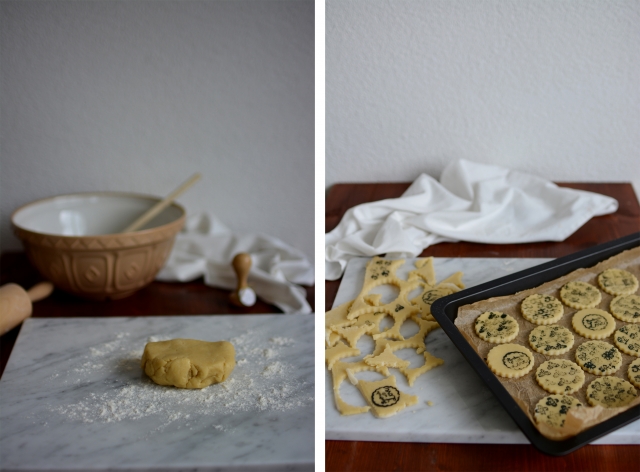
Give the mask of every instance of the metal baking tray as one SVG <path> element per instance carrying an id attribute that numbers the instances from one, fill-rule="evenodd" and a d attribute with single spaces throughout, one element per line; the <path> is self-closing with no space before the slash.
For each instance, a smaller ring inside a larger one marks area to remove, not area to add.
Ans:
<path id="1" fill-rule="evenodd" d="M 640 232 L 615 240 L 491 281 L 436 300 L 431 308 L 431 312 L 447 335 L 486 384 L 532 444 L 541 451 L 547 454 L 557 456 L 565 455 L 603 436 L 640 418 L 640 404 L 590 428 L 573 437 L 560 441 L 550 440 L 541 434 L 471 345 L 467 341 L 454 324 L 459 307 L 489 298 L 509 295 L 532 288 L 565 275 L 579 268 L 588 268 L 625 250 L 640 246 Z"/>

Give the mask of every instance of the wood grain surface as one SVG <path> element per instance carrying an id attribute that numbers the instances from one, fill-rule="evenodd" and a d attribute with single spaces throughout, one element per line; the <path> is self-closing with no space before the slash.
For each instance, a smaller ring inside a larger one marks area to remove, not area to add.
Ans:
<path id="1" fill-rule="evenodd" d="M 619 472 L 640 470 L 640 445 L 612 446 L 586 446 L 564 457 L 551 457 L 539 452 L 531 445 L 494 445 L 415 443 L 394 443 L 332 440 L 325 443 L 325 465 L 327 471 L 418 471 L 604 471 Z M 631 185 L 626 183 L 559 183 L 560 186 L 595 192 L 616 198 L 620 204 L 617 213 L 593 218 L 565 241 L 502 245 L 470 243 L 441 243 L 427 248 L 420 256 L 449 257 L 559 257 L 640 231 L 640 205 Z M 348 209 L 362 203 L 399 197 L 411 183 L 335 184 L 327 194 L 325 226 L 327 232 L 334 228 Z M 331 308 L 341 281 L 325 281 L 325 310 Z"/>

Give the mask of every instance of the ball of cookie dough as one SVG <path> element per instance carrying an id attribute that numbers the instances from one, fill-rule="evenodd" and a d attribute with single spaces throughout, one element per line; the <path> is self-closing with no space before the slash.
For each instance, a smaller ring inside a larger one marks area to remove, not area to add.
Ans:
<path id="1" fill-rule="evenodd" d="M 182 388 L 203 388 L 213 384 L 222 382 L 228 378 L 235 366 L 235 350 L 232 344 L 226 341 L 211 342 L 189 339 L 174 339 L 172 340 L 147 343 L 141 360 L 141 366 L 145 373 L 157 384 Z"/>

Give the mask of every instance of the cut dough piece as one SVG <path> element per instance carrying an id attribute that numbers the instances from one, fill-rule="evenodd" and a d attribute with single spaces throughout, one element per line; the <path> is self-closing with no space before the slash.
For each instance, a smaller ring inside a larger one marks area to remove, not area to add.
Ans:
<path id="1" fill-rule="evenodd" d="M 617 347 L 623 352 L 633 356 L 640 357 L 640 325 L 630 324 L 632 325 L 625 325 L 615 332 L 614 337 L 614 341 Z"/>
<path id="2" fill-rule="evenodd" d="M 530 345 L 534 351 L 547 355 L 559 355 L 569 351 L 573 347 L 574 341 L 574 337 L 570 330 L 564 327 L 557 325 L 551 326 L 539 326 L 532 330 L 529 335 L 529 341 Z"/>
<path id="3" fill-rule="evenodd" d="M 607 312 L 603 310 L 595 308 L 583 309 L 575 313 L 572 319 L 572 325 L 577 334 L 589 339 L 603 339 L 609 336 L 615 331 L 616 327 L 615 319 Z"/>
<path id="4" fill-rule="evenodd" d="M 582 403 L 572 396 L 566 395 L 551 395 L 541 399 L 536 405 L 534 412 L 534 417 L 538 423 L 545 423 L 554 427 L 561 428 L 564 424 L 567 413 L 569 409 L 583 406 Z"/>
<path id="5" fill-rule="evenodd" d="M 340 361 L 335 362 L 331 371 L 332 378 L 334 399 L 337 408 L 341 415 L 347 416 L 352 415 L 365 413 L 370 410 L 370 406 L 356 406 L 346 403 L 341 397 L 339 392 L 342 382 L 349 376 L 348 369 L 352 375 L 362 371 L 375 371 L 375 368 L 366 364 L 362 361 L 351 363 L 347 363 Z"/>
<path id="6" fill-rule="evenodd" d="M 424 258 L 416 260 L 414 264 L 417 270 L 414 270 L 409 273 L 408 280 L 412 280 L 414 278 L 419 277 L 423 279 L 427 285 L 432 286 L 436 284 L 436 280 L 435 271 L 433 265 L 433 257 Z"/>
<path id="7" fill-rule="evenodd" d="M 615 297 L 610 304 L 610 311 L 615 317 L 622 321 L 636 323 L 640 322 L 640 296 L 634 294 L 630 295 L 623 295 Z"/>
<path id="8" fill-rule="evenodd" d="M 603 341 L 588 341 L 577 347 L 575 354 L 577 363 L 584 370 L 595 375 L 608 375 L 616 372 L 621 367 L 622 361 L 622 357 L 620 352 L 615 346 Z"/>
<path id="9" fill-rule="evenodd" d="M 487 356 L 487 363 L 492 372 L 499 376 L 513 379 L 521 377 L 531 371 L 534 365 L 534 358 L 532 353 L 525 347 L 518 344 L 503 344 L 495 347 L 490 350 Z"/>
<path id="10" fill-rule="evenodd" d="M 495 311 L 490 311 L 481 314 L 475 321 L 475 331 L 480 338 L 488 342 L 496 344 L 506 343 L 515 339 L 519 331 L 519 327 L 517 322 L 514 318 L 504 313 Z"/>
<path id="11" fill-rule="evenodd" d="M 563 359 L 545 361 L 538 367 L 535 374 L 536 381 L 543 389 L 550 393 L 557 394 L 567 394 L 576 392 L 581 388 L 585 380 L 585 374 L 578 365 L 571 361 Z"/>
<path id="12" fill-rule="evenodd" d="M 341 339 L 340 335 L 331 329 L 332 327 L 335 329 L 353 324 L 353 320 L 349 320 L 347 316 L 353 303 L 353 300 L 342 304 L 325 313 L 325 341 L 327 347 L 332 347 Z"/>
<path id="13" fill-rule="evenodd" d="M 608 408 L 625 406 L 634 400 L 637 396 L 637 392 L 633 385 L 626 381 L 617 377 L 609 376 L 598 378 L 591 382 L 587 388 L 586 394 L 589 404 L 593 406 L 599 405 Z"/>
<path id="14" fill-rule="evenodd" d="M 435 288 L 427 287 L 427 289 L 419 296 L 411 300 L 413 303 L 417 303 L 420 308 L 421 313 L 423 318 L 431 315 L 431 306 L 435 300 L 454 293 L 454 289 L 447 287 L 443 287 Z"/>
<path id="15" fill-rule="evenodd" d="M 339 360 L 344 358 L 356 356 L 360 355 L 360 351 L 359 349 L 347 346 L 344 342 L 340 341 L 333 347 L 329 348 L 325 350 L 325 358 L 327 365 L 328 370 L 332 370 L 333 365 Z"/>
<path id="16" fill-rule="evenodd" d="M 564 313 L 564 309 L 561 302 L 556 298 L 550 295 L 534 294 L 524 299 L 521 305 L 521 313 L 526 320 L 538 325 L 547 325 L 552 324 L 561 319 Z"/>
<path id="17" fill-rule="evenodd" d="M 235 366 L 235 350 L 232 344 L 226 341 L 210 342 L 198 340 L 177 338 L 172 340 L 146 343 L 141 361 L 141 366 L 144 371 L 155 383 L 162 385 L 193 389 L 206 387 L 212 384 L 222 382 L 228 378 Z"/>
<path id="18" fill-rule="evenodd" d="M 640 388 L 640 359 L 636 359 L 630 364 L 627 372 L 630 382 L 637 387 Z"/>
<path id="19" fill-rule="evenodd" d="M 634 293 L 638 288 L 639 284 L 637 278 L 631 273 L 624 270 L 612 268 L 604 271 L 598 276 L 597 280 L 600 287 L 607 293 L 611 295 L 626 295 Z"/>
<path id="20" fill-rule="evenodd" d="M 592 308 L 598 305 L 601 300 L 601 292 L 595 287 L 587 283 L 579 281 L 572 281 L 563 286 L 560 291 L 560 297 L 563 303 L 572 308 L 579 309 Z"/>
<path id="21" fill-rule="evenodd" d="M 350 346 L 350 347 L 355 348 L 359 339 L 365 334 L 369 334 L 375 327 L 375 325 L 364 323 L 360 325 L 354 325 L 343 327 L 338 328 L 332 330 L 335 332 L 345 339 L 346 339 Z"/>
<path id="22" fill-rule="evenodd" d="M 400 369 L 407 379 L 409 386 L 413 386 L 413 384 L 417 378 L 421 375 L 438 366 L 444 364 L 444 360 L 431 355 L 428 351 L 424 351 L 423 354 L 425 362 L 422 366 L 415 368 L 406 368 Z"/>
<path id="23" fill-rule="evenodd" d="M 376 417 L 381 418 L 392 416 L 407 407 L 416 404 L 419 397 L 402 392 L 397 389 L 395 375 L 379 381 L 368 381 L 360 380 L 358 383 L 358 388 L 371 407 L 373 413 Z"/>
<path id="24" fill-rule="evenodd" d="M 376 356 L 369 355 L 364 357 L 364 362 L 369 365 L 374 367 L 399 368 L 399 369 L 408 367 L 411 363 L 398 357 L 393 353 L 389 344 L 387 344 L 384 349 L 382 353 Z"/>

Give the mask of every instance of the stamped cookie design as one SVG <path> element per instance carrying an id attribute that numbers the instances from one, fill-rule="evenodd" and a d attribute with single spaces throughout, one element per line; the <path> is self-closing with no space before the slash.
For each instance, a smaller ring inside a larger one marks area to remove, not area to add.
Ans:
<path id="1" fill-rule="evenodd" d="M 615 332 L 614 337 L 614 341 L 617 347 L 623 352 L 633 356 L 640 357 L 640 325 L 625 325 Z"/>
<path id="2" fill-rule="evenodd" d="M 519 331 L 519 327 L 517 321 L 513 318 L 505 313 L 490 311 L 482 314 L 475 320 L 475 331 L 480 338 L 488 342 L 497 344 L 506 343 L 515 339 Z"/>
<path id="3" fill-rule="evenodd" d="M 598 305 L 601 300 L 601 292 L 595 287 L 587 283 L 579 281 L 572 281 L 563 286 L 560 291 L 560 297 L 563 303 L 572 308 L 579 309 L 592 308 Z"/>
<path id="4" fill-rule="evenodd" d="M 599 286 L 607 293 L 611 295 L 625 295 L 634 293 L 638 288 L 639 284 L 637 278 L 630 272 L 616 268 L 606 270 L 600 274 L 597 279 Z"/>
<path id="5" fill-rule="evenodd" d="M 560 394 L 562 393 L 567 394 L 576 392 L 581 388 L 585 380 L 585 375 L 578 365 L 571 361 L 563 359 L 551 360 L 545 362 L 538 367 L 535 374 L 536 380 L 541 387 L 549 393 Z"/>
<path id="6" fill-rule="evenodd" d="M 360 380 L 357 386 L 371 408 L 372 413 L 379 418 L 384 418 L 394 415 L 408 406 L 416 404 L 418 400 L 417 396 L 407 394 L 398 390 L 395 377 L 391 376 L 379 381 L 368 381 Z"/>
<path id="7" fill-rule="evenodd" d="M 637 387 L 640 388 L 640 359 L 636 359 L 630 364 L 627 372 L 630 382 Z"/>
<path id="8" fill-rule="evenodd" d="M 587 341 L 576 348 L 576 361 L 581 368 L 587 372 L 597 375 L 608 375 L 616 372 L 621 367 L 622 361 L 622 357 L 620 352 L 615 346 L 603 341 Z"/>
<path id="9" fill-rule="evenodd" d="M 640 323 L 640 296 L 633 294 L 631 295 L 623 295 L 615 297 L 611 302 L 610 307 L 610 311 L 614 316 L 622 321 L 636 323 Z"/>
<path id="10" fill-rule="evenodd" d="M 542 422 L 554 427 L 563 427 L 567 413 L 571 408 L 582 407 L 582 403 L 572 396 L 566 395 L 551 395 L 541 399 L 535 406 L 534 415 L 535 418 L 538 423 Z"/>
<path id="11" fill-rule="evenodd" d="M 549 295 L 533 294 L 523 300 L 521 306 L 521 313 L 525 319 L 535 324 L 542 325 L 547 325 L 552 324 L 561 319 L 564 313 L 564 309 L 561 302 L 556 298 Z"/>
<path id="12" fill-rule="evenodd" d="M 603 310 L 595 308 L 590 308 L 581 310 L 575 313 L 572 319 L 572 325 L 574 330 L 580 335 L 589 339 L 603 339 L 609 336 L 614 332 L 616 327 L 615 320 L 609 313 Z"/>
<path id="13" fill-rule="evenodd" d="M 556 325 L 550 326 L 539 326 L 532 330 L 529 335 L 529 343 L 533 350 L 542 354 L 549 355 L 558 355 L 567 352 L 573 347 L 574 341 L 574 337 L 570 330 L 564 327 Z"/>
<path id="14" fill-rule="evenodd" d="M 637 396 L 637 392 L 633 385 L 626 381 L 617 377 L 609 376 L 605 376 L 596 379 L 589 384 L 586 394 L 589 404 L 593 406 L 599 405 L 608 408 L 625 406 L 634 400 Z"/>
<path id="15" fill-rule="evenodd" d="M 534 365 L 534 358 L 532 353 L 525 347 L 518 344 L 502 344 L 491 349 L 487 356 L 487 363 L 489 368 L 497 375 L 502 377 L 515 379 L 523 376 L 530 372 Z"/>

